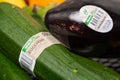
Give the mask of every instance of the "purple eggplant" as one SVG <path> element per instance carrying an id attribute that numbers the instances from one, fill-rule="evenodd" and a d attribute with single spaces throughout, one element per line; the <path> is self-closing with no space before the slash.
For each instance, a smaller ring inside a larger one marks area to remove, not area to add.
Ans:
<path id="1" fill-rule="evenodd" d="M 120 41 L 120 1 L 118 0 L 80 0 L 68 0 L 62 4 L 48 11 L 45 18 L 45 23 L 49 31 L 57 38 L 67 46 L 71 48 L 82 48 L 88 46 L 99 44 L 100 45 L 108 44 L 113 41 Z"/>

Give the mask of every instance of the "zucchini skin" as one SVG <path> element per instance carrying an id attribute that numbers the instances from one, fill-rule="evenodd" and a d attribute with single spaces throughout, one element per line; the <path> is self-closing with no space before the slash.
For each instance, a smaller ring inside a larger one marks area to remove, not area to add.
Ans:
<path id="1" fill-rule="evenodd" d="M 3 46 L 0 46 L 1 48 L 6 49 L 10 49 L 5 51 L 9 53 L 10 51 L 10 56 L 6 54 L 5 52 L 6 56 L 10 57 L 10 59 L 16 63 L 18 63 L 18 59 L 19 55 L 20 52 L 22 47 L 29 38 L 33 35 L 41 31 L 45 31 L 46 30 L 30 16 L 31 15 L 26 14 L 26 12 L 19 8 L 10 4 L 5 3 L 1 3 L 0 5 L 0 9 L 1 13 L 0 18 L 1 19 L 0 22 L 0 35 L 2 39 L 0 41 L 1 42 L 0 45 L 1 45 Z M 4 44 L 4 46 L 3 43 L 7 43 L 8 41 L 8 44 Z M 13 57 L 14 55 L 14 59 Z M 16 45 L 13 45 L 14 44 Z"/>
<path id="2" fill-rule="evenodd" d="M 56 37 L 61 41 L 68 46 L 69 45 L 74 48 L 76 46 L 80 47 L 79 46 L 79 45 L 83 46 L 87 46 L 98 43 L 108 43 L 115 40 L 119 41 L 120 39 L 120 37 L 118 37 L 120 34 L 120 26 L 119 28 L 120 18 L 120 2 L 115 0 L 83 0 L 69 0 L 58 6 L 48 11 L 45 18 L 45 24 L 46 24 L 49 31 Z M 106 33 L 101 33 L 94 31 L 87 27 L 84 23 L 80 23 L 73 21 L 69 19 L 69 15 L 73 12 L 79 11 L 81 7 L 85 6 L 86 5 L 94 5 L 102 8 L 112 17 L 114 25 L 112 30 L 110 32 Z M 75 26 L 73 27 L 75 28 L 71 30 L 71 25 Z M 67 38 L 67 40 L 64 39 Z"/>
<path id="3" fill-rule="evenodd" d="M 58 44 L 60 45 L 55 44 L 57 45 L 53 45 L 45 49 L 37 59 L 34 71 L 37 77 L 40 78 L 42 77 L 43 79 L 48 80 L 86 80 L 120 80 L 120 75 L 117 73 L 113 71 L 114 72 L 113 74 L 111 69 L 107 69 L 111 71 L 112 72 L 105 72 L 101 69 L 105 68 L 103 66 L 99 68 L 98 69 L 102 72 L 96 72 L 92 71 L 92 69 L 93 67 L 88 69 L 87 67 L 88 67 L 87 65 L 85 66 L 79 63 L 83 63 L 89 61 L 88 59 L 84 58 L 83 57 L 84 61 L 80 62 L 79 62 L 71 55 L 74 53 L 72 53 L 62 45 Z M 23 45 L 31 36 L 41 31 L 46 31 L 43 29 L 37 27 L 41 27 L 40 26 L 38 23 L 38 26 L 35 25 L 35 21 L 34 24 L 32 19 L 32 21 L 28 19 L 28 17 L 24 14 L 17 8 L 12 9 L 10 4 L 9 4 L 4 3 L 0 4 L 0 9 L 2 13 L 1 12 L 0 19 L 2 19 L 0 22 L 0 35 L 1 37 L 0 42 L 0 46 L 1 50 L 4 50 L 8 52 L 6 53 L 4 53 L 7 57 L 13 61 L 14 63 L 19 64 L 18 62 L 18 58 Z M 105 73 L 109 75 L 109 76 L 112 75 L 112 77 L 111 78 L 107 77 L 104 75 L 101 74 L 104 73 Z M 91 60 L 88 66 L 93 65 L 94 65 Z M 5 13 L 7 13 L 11 11 L 10 15 Z M 95 63 L 97 67 L 97 64 L 99 67 L 99 63 Z M 100 73 L 98 74 L 96 75 L 96 73 Z M 9 22 L 6 24 L 4 23 Z M 79 59 L 81 59 L 80 56 Z M 5 11 L 9 11 L 7 12 Z M 96 76 L 94 76 L 95 74 Z"/>
<path id="4" fill-rule="evenodd" d="M 38 72 L 39 69 L 40 73 L 35 73 L 38 74 L 42 74 L 40 75 L 44 78 L 42 79 L 49 80 L 75 80 L 73 79 L 78 80 L 120 80 L 120 74 L 119 74 L 112 70 L 107 67 L 103 66 L 103 65 L 91 60 L 77 55 L 72 53 L 67 49 L 64 46 L 58 44 L 51 46 L 44 50 L 37 60 L 36 69 L 35 67 L 35 72 Z M 54 74 L 54 78 L 53 76 Z"/>
<path id="5" fill-rule="evenodd" d="M 3 80 L 33 80 L 30 78 L 31 77 L 27 75 L 23 70 L 13 63 L 8 59 L 1 53 L 0 54 L 0 70 L 1 68 L 0 73 L 0 79 Z"/>

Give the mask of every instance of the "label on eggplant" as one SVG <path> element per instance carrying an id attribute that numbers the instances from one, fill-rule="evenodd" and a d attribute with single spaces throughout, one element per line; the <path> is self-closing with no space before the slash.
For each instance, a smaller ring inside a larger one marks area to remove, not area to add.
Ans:
<path id="1" fill-rule="evenodd" d="M 93 30 L 101 33 L 106 33 L 112 30 L 113 26 L 113 21 L 109 14 L 103 9 L 99 7 L 91 5 L 87 5 L 85 6 L 84 6 L 78 11 L 71 13 L 71 15 L 69 17 L 70 19 L 75 21 L 79 23 L 82 22 L 87 26 Z"/>
<path id="2" fill-rule="evenodd" d="M 113 21 L 109 14 L 104 10 L 101 8 L 96 6 L 90 5 L 85 5 L 87 6 L 83 6 L 80 10 L 79 12 L 80 16 L 79 16 L 86 25 L 90 28 L 98 32 L 105 33 L 111 31 L 113 27 Z"/>
<path id="3" fill-rule="evenodd" d="M 19 62 L 22 68 L 23 68 L 34 75 L 35 77 L 34 70 L 35 64 L 37 59 L 44 50 L 48 47 L 55 44 L 61 44 L 60 41 L 59 41 L 48 32 L 41 32 L 33 36 L 26 42 L 21 51 L 19 58 Z"/>

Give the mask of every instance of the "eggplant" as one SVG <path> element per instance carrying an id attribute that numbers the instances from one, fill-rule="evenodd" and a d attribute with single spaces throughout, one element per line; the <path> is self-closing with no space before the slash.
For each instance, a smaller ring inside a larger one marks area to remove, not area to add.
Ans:
<path id="1" fill-rule="evenodd" d="M 113 41 L 120 41 L 120 5 L 120 1 L 118 0 L 80 0 L 68 0 L 60 5 L 48 11 L 45 17 L 45 23 L 49 31 L 58 39 L 62 42 L 68 47 L 72 49 L 78 48 L 81 50 L 85 47 L 87 46 L 88 47 L 92 45 L 96 45 L 97 48 L 99 45 L 103 45 L 105 46 L 100 46 L 102 47 L 106 46 L 103 44 L 106 44 L 108 48 L 109 43 L 110 43 Z M 92 18 L 91 16 L 92 14 Z M 87 22 L 88 20 L 88 24 Z"/>

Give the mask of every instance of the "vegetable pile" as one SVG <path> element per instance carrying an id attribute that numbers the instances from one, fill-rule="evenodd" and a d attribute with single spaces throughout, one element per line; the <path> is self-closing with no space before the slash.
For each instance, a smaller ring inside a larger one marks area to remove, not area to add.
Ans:
<path id="1" fill-rule="evenodd" d="M 7 3 L 0 3 L 0 52 L 1 50 L 0 57 L 0 68 L 3 68 L 3 70 L 0 70 L 0 79 L 3 80 L 31 80 L 30 76 L 27 74 L 32 72 L 28 68 L 31 67 L 33 56 L 26 57 L 22 57 L 24 61 L 21 67 L 19 60 L 20 55 L 21 51 L 25 48 L 25 51 L 26 49 L 26 42 L 29 43 L 29 40 L 35 42 L 35 46 L 34 43 L 30 43 L 27 47 L 28 50 L 29 48 L 31 52 L 28 53 L 31 53 L 33 49 L 35 53 L 32 54 L 38 55 L 37 52 L 40 48 L 45 46 L 45 44 L 40 43 L 45 40 L 49 41 L 50 44 L 53 44 L 43 49 L 43 50 L 37 58 L 35 64 L 35 66 L 32 73 L 34 77 L 37 77 L 38 79 L 51 80 L 99 80 L 120 80 L 120 74 L 113 70 L 99 63 L 71 52 L 68 48 L 66 48 L 64 44 L 60 43 L 54 44 L 53 37 L 55 41 L 59 41 L 46 29 L 46 25 L 44 23 L 44 17 L 46 13 L 50 8 L 45 11 L 46 12 L 43 11 L 42 15 L 37 14 L 31 11 L 31 9 L 22 9 L 14 5 Z M 36 42 L 38 37 L 42 38 L 41 41 Z M 43 36 L 34 36 L 39 33 Z M 23 54 L 27 56 L 27 52 L 26 50 Z M 36 48 L 37 44 L 43 44 L 41 45 Z M 57 0 L 61 3 L 62 0 Z M 24 11 L 27 10 L 28 12 Z M 33 46 L 35 47 L 30 47 Z"/>

